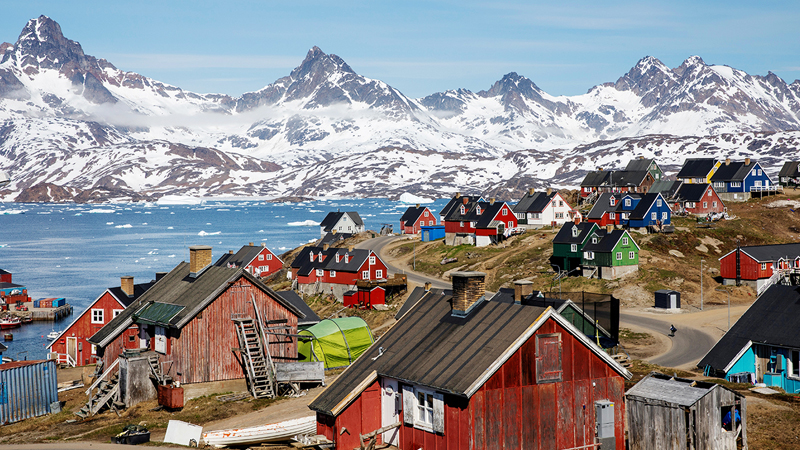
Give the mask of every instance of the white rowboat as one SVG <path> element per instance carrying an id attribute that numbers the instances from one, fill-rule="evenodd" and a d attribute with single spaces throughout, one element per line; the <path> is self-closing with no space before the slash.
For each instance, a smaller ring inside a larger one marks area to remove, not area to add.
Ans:
<path id="1" fill-rule="evenodd" d="M 289 420 L 282 422 L 252 427 L 235 429 L 211 431 L 203 433 L 203 440 L 206 444 L 220 447 L 229 445 L 252 444 L 270 442 L 287 441 L 300 434 L 316 434 L 317 427 L 315 415 L 302 418 Z"/>

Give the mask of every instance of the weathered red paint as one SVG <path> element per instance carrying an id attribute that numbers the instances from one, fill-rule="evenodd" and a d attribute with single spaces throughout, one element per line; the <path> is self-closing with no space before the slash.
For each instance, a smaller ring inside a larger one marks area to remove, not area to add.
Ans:
<path id="1" fill-rule="evenodd" d="M 259 275 L 257 276 L 265 277 L 278 271 L 283 267 L 283 263 L 278 256 L 274 254 L 267 248 L 263 247 L 259 253 L 245 268 L 249 273 Z"/>
<path id="2" fill-rule="evenodd" d="M 615 403 L 615 428 L 618 450 L 624 450 L 624 379 L 582 343 L 550 318 L 535 334 L 562 333 L 562 382 L 537 384 L 535 370 L 535 337 L 527 340 L 469 400 L 448 394 L 444 396 L 445 415 L 445 430 L 443 434 L 431 433 L 403 424 L 400 431 L 399 448 L 405 450 L 445 450 L 464 449 L 475 450 L 528 448 L 545 450 L 576 447 L 594 442 L 594 401 L 606 399 Z M 350 449 L 358 447 L 357 433 L 366 434 L 380 427 L 380 398 L 365 391 L 335 419 L 318 413 L 318 433 L 336 441 L 336 449 Z M 343 426 L 354 434 L 356 441 L 349 435 L 338 435 Z M 366 426 L 364 416 L 376 416 L 375 422 Z M 378 389 L 376 381 L 369 389 Z"/>
<path id="3" fill-rule="evenodd" d="M 67 338 L 76 338 L 76 365 L 81 366 L 91 364 L 96 362 L 96 358 L 92 351 L 92 345 L 86 340 L 98 331 L 107 323 L 111 321 L 115 310 L 120 311 L 124 310 L 125 306 L 111 294 L 109 290 L 107 290 L 88 307 L 67 327 L 59 338 L 50 345 L 51 352 L 58 353 L 64 355 L 67 353 Z M 92 310 L 103 310 L 103 320 L 96 323 L 92 323 L 92 319 L 93 315 Z"/>

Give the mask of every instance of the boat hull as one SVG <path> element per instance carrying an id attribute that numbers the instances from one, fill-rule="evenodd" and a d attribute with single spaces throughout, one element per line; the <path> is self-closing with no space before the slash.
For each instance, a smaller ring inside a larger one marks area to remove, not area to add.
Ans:
<path id="1" fill-rule="evenodd" d="M 221 446 L 270 442 L 286 441 L 291 439 L 298 434 L 316 434 L 316 416 L 310 416 L 299 419 L 295 419 L 277 423 L 245 428 L 211 431 L 203 434 L 203 440 L 208 445 Z"/>

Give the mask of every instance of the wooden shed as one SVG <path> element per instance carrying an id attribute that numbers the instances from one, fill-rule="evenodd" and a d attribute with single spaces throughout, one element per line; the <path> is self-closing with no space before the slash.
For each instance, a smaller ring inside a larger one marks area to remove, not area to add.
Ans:
<path id="1" fill-rule="evenodd" d="M 724 450 L 747 449 L 746 426 L 746 399 L 741 395 L 718 384 L 679 378 L 653 372 L 644 378 L 626 393 L 629 450 L 653 450 L 702 450 L 707 449 Z M 726 420 L 726 416 L 735 418 L 738 411 L 741 420 Z"/>

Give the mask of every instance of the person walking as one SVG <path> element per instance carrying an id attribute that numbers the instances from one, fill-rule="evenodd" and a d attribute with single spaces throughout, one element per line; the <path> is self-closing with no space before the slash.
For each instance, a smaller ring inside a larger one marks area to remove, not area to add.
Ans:
<path id="1" fill-rule="evenodd" d="M 674 337 L 677 330 L 672 323 L 670 326 L 670 332 L 669 336 Z"/>

